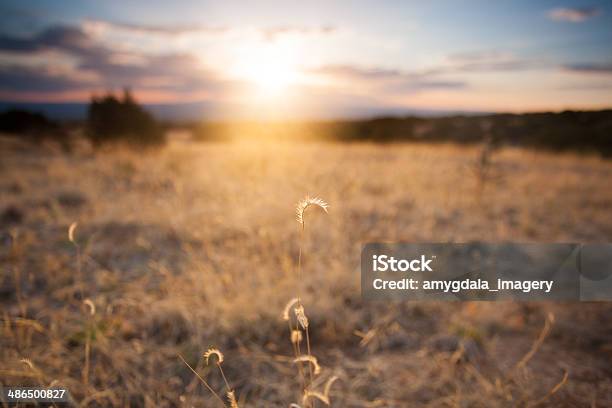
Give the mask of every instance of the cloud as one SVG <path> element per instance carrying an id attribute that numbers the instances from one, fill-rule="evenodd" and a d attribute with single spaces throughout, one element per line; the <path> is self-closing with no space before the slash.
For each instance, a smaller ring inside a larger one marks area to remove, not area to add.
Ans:
<path id="1" fill-rule="evenodd" d="M 612 62 L 610 63 L 583 63 L 567 64 L 563 66 L 564 70 L 572 72 L 588 74 L 612 74 Z"/>
<path id="2" fill-rule="evenodd" d="M 403 93 L 407 92 L 412 93 L 428 90 L 445 89 L 458 89 L 467 87 L 467 83 L 463 81 L 441 78 L 439 78 L 437 73 L 433 73 L 428 71 L 416 72 L 411 72 L 392 69 L 352 66 L 354 65 L 329 65 L 310 70 L 311 73 L 332 79 L 339 82 L 345 82 L 357 87 L 368 88 L 372 88 L 382 92 L 397 93 Z"/>
<path id="3" fill-rule="evenodd" d="M 97 33 L 109 31 L 121 31 L 133 34 L 137 34 L 171 36 L 176 36 L 186 34 L 218 34 L 227 32 L 229 28 L 225 26 L 186 25 L 154 25 L 140 24 L 121 22 L 114 22 L 103 20 L 90 19 L 83 23 L 84 30 Z"/>
<path id="4" fill-rule="evenodd" d="M 2 85 L 0 88 L 2 91 L 23 92 L 58 92 L 68 90 L 78 90 L 94 84 L 90 81 L 68 72 L 60 72 L 52 67 L 47 68 L 35 67 L 37 68 L 17 65 L 8 65 L 6 66 L 0 66 L 0 82 Z"/>
<path id="5" fill-rule="evenodd" d="M 599 82 L 597 83 L 586 83 L 566 85 L 561 86 L 557 89 L 565 91 L 583 91 L 588 90 L 586 91 L 601 92 L 609 92 L 612 88 L 612 82 Z"/>
<path id="6" fill-rule="evenodd" d="M 386 90 L 397 92 L 399 91 L 404 92 L 415 92 L 427 90 L 446 89 L 446 90 L 463 89 L 468 87 L 468 83 L 464 81 L 452 80 L 409 80 L 401 83 L 389 85 Z"/>
<path id="7" fill-rule="evenodd" d="M 584 7 L 582 8 L 557 8 L 553 9 L 548 12 L 548 17 L 555 21 L 559 21 L 576 23 L 580 23 L 597 16 L 601 13 L 601 9 L 594 7 Z"/>
<path id="8" fill-rule="evenodd" d="M 348 65 L 328 65 L 312 69 L 310 72 L 321 75 L 356 80 L 387 80 L 400 78 L 404 75 L 401 71 L 381 68 L 370 68 Z"/>
<path id="9" fill-rule="evenodd" d="M 335 26 L 328 25 L 317 27 L 295 26 L 274 26 L 261 28 L 260 31 L 266 41 L 272 42 L 284 35 L 304 35 L 311 34 L 328 35 L 334 33 L 337 29 Z"/>
<path id="10" fill-rule="evenodd" d="M 511 53 L 494 50 L 486 50 L 484 51 L 474 51 L 452 54 L 439 64 L 417 70 L 402 70 L 377 67 L 363 67 L 351 65 L 329 65 L 316 68 L 310 71 L 312 74 L 342 82 L 353 83 L 369 84 L 385 91 L 404 91 L 413 92 L 438 89 L 460 89 L 468 86 L 467 82 L 456 77 L 465 77 L 465 74 L 487 72 L 517 71 L 545 67 L 540 61 L 518 58 Z"/>
<path id="11" fill-rule="evenodd" d="M 491 50 L 473 51 L 453 54 L 448 56 L 446 65 L 438 68 L 447 72 L 471 72 L 494 71 L 514 71 L 535 68 L 541 66 L 540 62 L 536 61 L 519 58 L 510 53 L 506 52 Z"/>
<path id="12" fill-rule="evenodd" d="M 128 86 L 134 89 L 145 89 L 172 92 L 187 95 L 199 92 L 205 92 L 211 94 L 220 94 L 233 86 L 230 82 L 219 79 L 211 72 L 202 67 L 199 60 L 192 54 L 152 54 L 118 51 L 105 46 L 80 27 L 68 26 L 53 26 L 29 37 L 0 36 L 0 51 L 32 55 L 50 50 L 71 56 L 76 61 L 72 69 L 58 68 L 56 60 L 48 61 L 45 66 L 8 64 L 9 59 L 0 62 L 0 91 L 26 91 L 53 92 L 103 88 L 112 89 Z"/>
<path id="13" fill-rule="evenodd" d="M 60 48 L 69 51 L 85 51 L 90 49 L 94 45 L 88 35 L 79 28 L 70 26 L 58 25 L 46 29 L 36 35 L 29 37 L 16 37 L 5 35 L 0 35 L 0 50 L 18 52 L 28 52 L 40 50 L 47 48 Z"/>
<path id="14" fill-rule="evenodd" d="M 3 55 L 0 61 L 0 91 L 9 92 L 16 95 L 20 92 L 38 93 L 43 99 L 54 93 L 109 89 L 115 89 L 127 86 L 140 93 L 147 91 L 174 95 L 178 100 L 204 95 L 211 98 L 228 98 L 239 96 L 246 83 L 239 80 L 229 80 L 222 77 L 223 72 L 218 73 L 202 65 L 201 57 L 190 50 L 161 52 L 155 47 L 125 47 L 125 41 L 138 40 L 140 34 L 147 38 L 153 35 L 170 37 L 198 33 L 224 33 L 226 27 L 190 26 L 180 27 L 130 24 L 96 20 L 87 20 L 78 25 L 53 25 L 25 36 L 0 34 L 0 51 Z M 270 28 L 268 34 L 270 38 L 297 33 L 312 34 L 317 33 L 325 35 L 334 31 L 335 27 L 323 26 L 314 28 L 286 26 Z"/>

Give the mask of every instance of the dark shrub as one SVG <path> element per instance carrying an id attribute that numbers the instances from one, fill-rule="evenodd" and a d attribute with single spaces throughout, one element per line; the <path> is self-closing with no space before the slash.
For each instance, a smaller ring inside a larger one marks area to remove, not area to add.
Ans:
<path id="1" fill-rule="evenodd" d="M 59 128 L 58 124 L 50 120 L 42 114 L 18 109 L 12 109 L 0 114 L 0 131 L 17 134 L 41 135 L 46 132 L 55 131 Z"/>
<path id="2" fill-rule="evenodd" d="M 0 114 L 0 132 L 4 132 L 21 137 L 23 139 L 35 143 L 40 143 L 44 141 L 51 141 L 59 143 L 62 148 L 66 151 L 71 151 L 71 139 L 66 129 L 59 123 L 49 119 L 44 114 L 18 109 L 12 109 Z"/>
<path id="3" fill-rule="evenodd" d="M 19 109 L 12 109 L 0 114 L 0 131 L 14 134 L 25 135 L 36 138 L 53 137 L 59 136 L 63 134 L 60 124 L 54 121 L 49 119 L 43 114 Z"/>
<path id="4" fill-rule="evenodd" d="M 95 147 L 112 142 L 122 142 L 137 146 L 150 146 L 163 144 L 165 139 L 163 130 L 151 114 L 146 111 L 134 100 L 129 91 L 125 89 L 122 100 L 111 93 L 100 98 L 93 97 L 88 112 L 88 136 Z"/>

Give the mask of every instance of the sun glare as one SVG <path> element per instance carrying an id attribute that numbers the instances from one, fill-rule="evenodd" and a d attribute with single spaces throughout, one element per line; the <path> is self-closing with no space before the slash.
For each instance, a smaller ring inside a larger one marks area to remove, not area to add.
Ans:
<path id="1" fill-rule="evenodd" d="M 288 89 L 297 79 L 297 71 L 289 53 L 282 49 L 272 46 L 262 46 L 254 49 L 242 57 L 236 71 L 237 76 L 253 85 L 256 93 L 258 97 L 271 97 L 280 95 L 286 93 Z"/>
<path id="2" fill-rule="evenodd" d="M 291 84 L 294 79 L 294 73 L 293 69 L 282 61 L 274 60 L 264 60 L 266 61 L 261 61 L 251 67 L 251 78 L 249 78 L 262 92 L 273 95 L 281 93 L 284 90 Z"/>

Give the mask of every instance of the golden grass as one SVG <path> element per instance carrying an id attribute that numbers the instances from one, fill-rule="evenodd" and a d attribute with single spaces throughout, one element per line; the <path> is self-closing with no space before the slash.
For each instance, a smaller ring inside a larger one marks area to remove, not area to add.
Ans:
<path id="1" fill-rule="evenodd" d="M 509 148 L 494 152 L 494 169 L 503 176 L 488 183 L 481 200 L 474 199 L 479 185 L 472 168 L 480 149 L 448 145 L 298 144 L 172 144 L 160 152 L 147 155 L 124 151 L 95 155 L 82 151 L 70 156 L 51 151 L 20 151 L 1 149 L 0 211 L 11 205 L 24 212 L 23 223 L 2 224 L 0 326 L 0 384 L 48 385 L 56 382 L 69 388 L 76 402 L 83 406 L 218 406 L 230 404 L 229 391 L 240 406 L 287 407 L 329 401 L 335 407 L 461 406 L 500 407 L 534 404 L 541 406 L 612 406 L 612 377 L 609 372 L 609 304 L 427 303 L 366 304 L 360 300 L 358 267 L 361 244 L 370 241 L 488 241 L 591 242 L 608 241 L 612 234 L 611 163 L 594 157 L 548 154 Z M 306 212 L 306 228 L 294 222 L 292 205 L 309 192 L 316 192 L 334 205 L 331 215 Z M 210 343 L 225 353 L 222 376 L 213 356 L 209 367 L 201 354 Z M 323 369 L 316 377 L 311 363 L 292 363 L 297 355 L 310 356 L 307 339 Z M 67 207 L 58 197 L 67 192 L 83 196 L 85 205 Z M 550 311 L 556 318 L 542 341 L 537 341 Z M 301 305 L 311 331 L 307 334 L 295 315 Z M 81 376 L 88 342 L 89 366 L 87 381 Z M 94 317 L 82 304 L 88 298 L 97 306 Z M 342 379 L 326 391 L 325 383 L 336 376 Z M 79 222 L 69 238 L 66 233 L 73 222 Z M 19 361 L 29 358 L 37 372 Z M 80 261 L 76 263 L 75 242 L 79 243 Z M 200 385 L 206 380 L 217 396 Z M 283 310 L 290 296 L 299 298 Z"/>

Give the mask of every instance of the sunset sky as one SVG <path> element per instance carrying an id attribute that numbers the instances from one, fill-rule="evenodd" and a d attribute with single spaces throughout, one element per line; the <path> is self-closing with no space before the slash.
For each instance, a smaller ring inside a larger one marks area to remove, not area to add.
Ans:
<path id="1" fill-rule="evenodd" d="M 71 102 L 87 101 L 92 94 L 129 86 L 141 102 L 170 104 L 203 102 L 211 114 L 302 116 L 351 116 L 373 112 L 400 112 L 411 109 L 427 109 L 493 111 L 520 111 L 599 108 L 612 107 L 612 3 L 565 1 L 435 1 L 269 2 L 67 1 L 52 0 L 46 1 L 1 1 L 0 6 L 0 101 Z"/>

